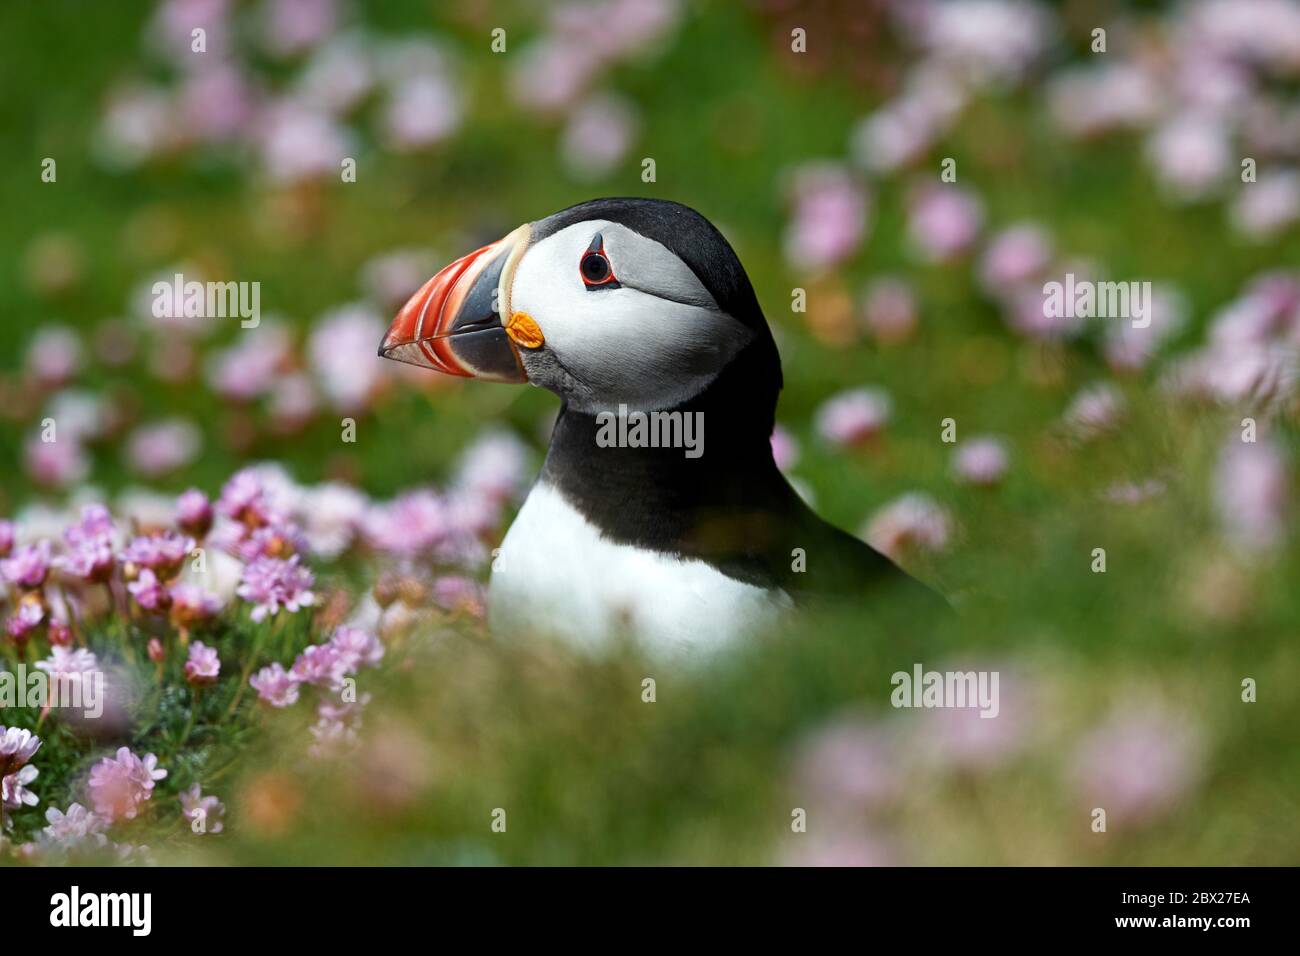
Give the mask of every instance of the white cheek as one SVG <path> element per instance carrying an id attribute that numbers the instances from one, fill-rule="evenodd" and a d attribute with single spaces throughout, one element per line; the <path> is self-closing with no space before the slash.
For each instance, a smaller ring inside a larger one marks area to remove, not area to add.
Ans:
<path id="1" fill-rule="evenodd" d="M 581 290 L 576 295 L 557 293 L 531 309 L 521 305 L 540 324 L 547 343 L 564 367 L 591 390 L 602 405 L 626 404 L 647 409 L 670 407 L 698 393 L 734 355 L 748 338 L 748 331 L 724 313 L 658 298 L 629 288 L 596 292 Z"/>
<path id="2" fill-rule="evenodd" d="M 589 389 L 598 407 L 613 407 L 621 403 L 644 410 L 672 407 L 700 392 L 753 335 L 743 324 L 717 309 L 708 295 L 693 277 L 682 278 L 683 266 L 655 243 L 652 249 L 632 247 L 626 235 L 610 255 L 620 254 L 633 283 L 655 289 L 654 295 L 628 284 L 616 289 L 587 290 L 577 268 L 590 226 L 585 224 L 571 243 L 560 233 L 531 249 L 521 262 L 513 284 L 511 309 L 528 313 L 542 329 L 546 346 L 567 371 Z M 617 226 L 607 226 L 607 242 L 619 235 Z"/>

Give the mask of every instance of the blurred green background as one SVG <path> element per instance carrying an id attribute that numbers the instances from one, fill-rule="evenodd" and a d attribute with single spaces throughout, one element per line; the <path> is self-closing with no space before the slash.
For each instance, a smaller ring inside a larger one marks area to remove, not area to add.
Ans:
<path id="1" fill-rule="evenodd" d="M 206 276 L 262 282 L 262 305 L 303 339 L 324 311 L 362 298 L 365 263 L 394 248 L 432 249 L 434 268 L 520 224 L 597 195 L 655 196 L 688 203 L 721 227 L 745 264 L 780 345 L 786 377 L 777 419 L 802 448 L 792 472 L 827 519 L 851 530 L 900 493 L 923 490 L 953 516 L 949 545 L 904 562 L 961 603 L 960 622 L 922 626 L 886 606 L 870 619 L 818 619 L 701 668 L 665 666 L 628 647 L 592 662 L 557 646 L 494 642 L 473 629 L 409 642 L 382 673 L 358 755 L 303 771 L 292 756 L 304 730 L 279 714 L 214 784 L 230 807 L 226 834 L 192 845 L 170 840 L 159 852 L 203 862 L 496 863 L 705 863 L 1292 864 L 1300 860 L 1298 725 L 1300 570 L 1289 511 L 1283 510 L 1282 544 L 1261 555 L 1234 551 L 1216 514 L 1214 472 L 1241 408 L 1171 398 L 1152 368 L 1117 377 L 1093 333 L 1055 342 L 1015 334 L 979 285 L 974 252 L 949 265 L 921 261 L 908 241 L 909 195 L 949 157 L 985 207 L 985 235 L 1026 218 L 1046 225 L 1059 249 L 1104 264 L 1106 276 L 1171 280 L 1185 294 L 1187 321 L 1171 340 L 1173 352 L 1201 343 L 1213 316 L 1259 273 L 1300 262 L 1296 230 L 1259 243 L 1227 229 L 1222 204 L 1167 202 L 1134 131 L 1083 142 L 1062 137 L 1042 101 L 1049 74 L 1087 57 L 1090 25 L 1111 22 L 1149 33 L 1180 8 L 1074 4 L 1044 6 L 1056 27 L 1029 79 L 973 91 L 958 120 L 905 174 L 880 176 L 870 187 L 870 225 L 858 249 L 826 269 L 798 269 L 782 252 L 796 168 L 822 159 L 849 165 L 854 126 L 896 93 L 917 53 L 884 3 L 682 3 L 660 38 L 602 68 L 590 86 L 615 91 L 637 110 L 631 145 L 606 173 L 581 177 L 560 154 L 566 111 L 545 115 L 511 94 L 511 71 L 531 42 L 553 29 L 547 4 L 395 2 L 346 4 L 342 17 L 373 37 L 434 39 L 449 58 L 464 116 L 452 134 L 428 147 L 403 153 L 376 136 L 376 103 L 352 111 L 358 179 L 270 183 L 238 147 L 179 147 L 126 170 L 100 162 L 93 148 L 109 92 L 127 80 L 173 84 L 176 74 L 146 42 L 153 3 L 8 3 L 0 16 L 0 209 L 0 368 L 5 376 L 0 513 L 70 494 L 42 487 L 20 463 L 37 414 L 23 399 L 22 356 L 34 333 L 53 323 L 85 332 L 131 312 L 133 289 L 178 261 L 199 263 Z M 287 438 L 268 425 L 265 408 L 233 407 L 195 377 L 170 384 L 146 373 L 142 358 L 116 369 L 89 362 L 77 386 L 120 396 L 129 421 L 179 414 L 203 430 L 203 454 L 150 485 L 174 493 L 194 484 L 212 493 L 245 461 L 277 459 L 301 482 L 342 477 L 375 497 L 446 478 L 455 455 L 487 427 L 506 423 L 541 456 L 555 399 L 539 390 L 401 380 L 359 419 L 357 444 L 339 444 L 337 417 L 322 413 Z M 924 713 L 888 709 L 889 675 L 919 662 L 1001 668 L 1008 704 L 991 740 L 982 727 L 945 729 Z M 869 383 L 888 389 L 895 409 L 884 436 L 865 447 L 842 448 L 817 433 L 813 412 L 831 395 Z M 917 295 L 918 331 L 900 346 L 879 343 L 856 320 L 863 285 L 885 274 L 905 277 Z M 1006 439 L 1011 467 L 994 489 L 955 482 L 939 422 L 952 416 L 962 437 L 992 432 Z M 1113 378 L 1127 402 L 1122 425 L 1098 441 L 1072 441 L 1061 418 L 1081 387 Z M 304 58 L 264 56 L 245 25 L 246 68 L 264 88 L 289 89 Z M 136 482 L 112 440 L 92 450 L 92 481 L 110 494 Z M 1094 834 L 1088 812 L 1113 791 L 1136 808 L 1131 821 Z M 76 262 L 70 282 L 41 282 L 39 249 L 51 239 Z M 1295 462 L 1294 398 L 1269 418 L 1269 436 Z M 1162 492 L 1134 504 L 1115 503 L 1106 489 L 1157 479 Z M 886 793 L 859 794 L 840 776 L 872 772 Z M 233 322 L 202 346 L 214 350 L 241 335 Z M 808 29 L 808 53 L 790 51 L 793 26 Z M 794 807 L 809 810 L 808 833 L 790 832 Z M 808 314 L 790 311 L 793 288 L 808 289 Z M 42 158 L 57 158 L 58 183 L 40 181 Z M 491 52 L 491 29 L 507 28 L 507 52 Z M 507 809 L 508 832 L 492 833 L 490 812 Z M 1241 702 L 1245 677 L 1258 681 L 1258 703 Z M 641 701 L 644 677 L 656 677 L 658 701 Z M 1107 573 L 1091 572 L 1095 547 L 1107 549 Z M 842 725 L 847 742 L 837 751 L 823 736 Z M 642 182 L 642 158 L 655 159 L 657 181 Z"/>

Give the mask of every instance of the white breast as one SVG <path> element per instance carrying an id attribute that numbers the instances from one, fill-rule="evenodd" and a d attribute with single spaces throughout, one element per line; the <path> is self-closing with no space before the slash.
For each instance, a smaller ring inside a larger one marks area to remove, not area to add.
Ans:
<path id="1" fill-rule="evenodd" d="M 494 561 L 489 590 L 489 620 L 493 632 L 503 637 L 525 634 L 552 634 L 594 651 L 621 634 L 630 634 L 652 652 L 708 651 L 766 627 L 793 603 L 784 592 L 763 589 L 726 576 L 702 561 L 672 557 L 609 541 L 552 487 L 539 482 L 530 493 Z"/>

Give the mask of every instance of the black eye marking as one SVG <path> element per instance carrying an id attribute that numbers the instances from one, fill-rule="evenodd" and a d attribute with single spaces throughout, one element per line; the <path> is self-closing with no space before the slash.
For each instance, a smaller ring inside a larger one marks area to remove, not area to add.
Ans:
<path id="1" fill-rule="evenodd" d="M 588 290 L 593 291 L 620 287 L 604 249 L 602 234 L 597 232 L 581 258 L 579 270 L 581 279 Z"/>

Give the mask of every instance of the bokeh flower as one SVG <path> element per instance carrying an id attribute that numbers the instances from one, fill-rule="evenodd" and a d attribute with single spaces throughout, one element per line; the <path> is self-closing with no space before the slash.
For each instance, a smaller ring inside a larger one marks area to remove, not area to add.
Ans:
<path id="1" fill-rule="evenodd" d="M 190 825 L 192 832 L 204 834 L 214 834 L 222 832 L 224 824 L 225 805 L 214 795 L 203 795 L 200 784 L 196 783 L 187 790 L 181 792 L 178 798 L 182 807 L 182 816 Z"/>
<path id="2" fill-rule="evenodd" d="M 1071 776 L 1079 798 L 1086 806 L 1105 809 L 1109 826 L 1127 828 L 1147 825 L 1169 812 L 1192 788 L 1200 775 L 1203 756 L 1203 743 L 1196 727 L 1183 716 L 1153 706 L 1115 713 L 1080 742 L 1072 758 Z"/>
<path id="3" fill-rule="evenodd" d="M 0 725 L 0 777 L 7 776 L 25 766 L 40 748 L 42 744 L 41 739 L 25 729 Z"/>
<path id="4" fill-rule="evenodd" d="M 277 614 L 282 609 L 294 613 L 315 603 L 315 596 L 311 589 L 315 578 L 310 570 L 300 565 L 297 554 L 287 559 L 263 556 L 255 558 L 244 569 L 241 583 L 236 594 L 253 605 L 251 616 L 256 622 Z"/>
<path id="5" fill-rule="evenodd" d="M 276 708 L 288 707 L 297 702 L 299 695 L 298 682 L 278 661 L 261 669 L 251 677 L 249 683 L 258 694 L 260 700 Z"/>
<path id="6" fill-rule="evenodd" d="M 0 560 L 0 572 L 7 581 L 21 588 L 35 589 L 41 586 L 45 580 L 51 565 L 50 544 L 45 539 L 32 544 L 24 545 L 15 549 L 9 557 Z"/>
<path id="7" fill-rule="evenodd" d="M 814 417 L 814 428 L 823 439 L 835 445 L 857 445 L 879 435 L 888 423 L 892 413 L 892 399 L 884 389 L 871 387 L 855 389 L 837 394 L 822 404 L 817 410 Z"/>
<path id="8" fill-rule="evenodd" d="M 141 608 L 149 612 L 160 613 L 165 612 L 171 605 L 171 594 L 165 583 L 159 579 L 151 569 L 146 568 L 141 571 L 136 579 L 127 585 L 127 590 Z"/>
<path id="9" fill-rule="evenodd" d="M 200 641 L 193 641 L 189 647 L 188 658 L 184 666 L 184 671 L 187 682 L 196 687 L 215 683 L 220 673 L 220 660 L 216 649 L 207 646 Z"/>
<path id="10" fill-rule="evenodd" d="M 126 747 L 120 747 L 114 757 L 104 757 L 92 767 L 88 782 L 91 800 L 96 814 L 111 822 L 134 819 L 147 801 L 151 799 L 156 782 L 167 777 L 167 770 L 158 768 L 156 755 L 150 753 L 141 758 Z"/>
<path id="11" fill-rule="evenodd" d="M 855 252 L 865 236 L 869 209 L 867 191 L 850 170 L 832 163 L 815 163 L 800 168 L 792 175 L 793 216 L 783 242 L 786 258 L 795 269 L 821 271 L 839 264 Z"/>
<path id="12" fill-rule="evenodd" d="M 213 510 L 208 498 L 200 489 L 190 488 L 178 497 L 176 505 L 176 521 L 181 530 L 197 539 L 203 538 L 211 528 L 213 519 Z"/>
<path id="13" fill-rule="evenodd" d="M 328 643 L 308 646 L 297 658 L 290 669 L 290 674 L 296 681 L 328 689 L 336 689 L 341 686 L 343 680 L 353 669 L 351 658 L 340 651 L 338 647 Z"/>
<path id="14" fill-rule="evenodd" d="M 875 549 L 896 560 L 913 549 L 936 552 L 946 550 L 951 537 L 951 520 L 947 512 L 925 493 L 910 491 L 878 509 L 869 519 L 861 536 Z"/>
<path id="15" fill-rule="evenodd" d="M 1007 471 L 1008 457 L 1005 442 L 999 438 L 991 436 L 976 436 L 961 443 L 954 449 L 952 459 L 952 470 L 955 477 L 962 482 L 974 485 L 994 485 L 1001 481 Z"/>

